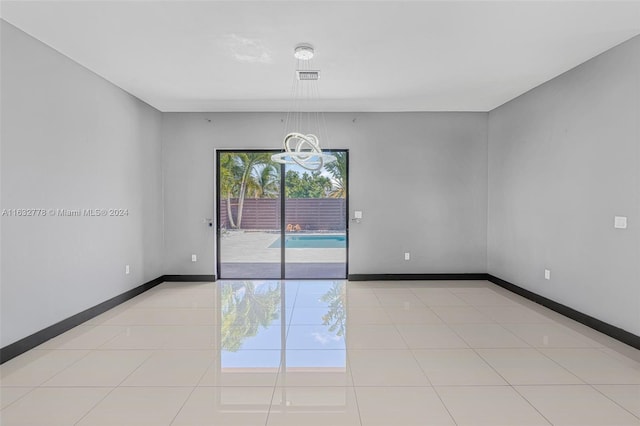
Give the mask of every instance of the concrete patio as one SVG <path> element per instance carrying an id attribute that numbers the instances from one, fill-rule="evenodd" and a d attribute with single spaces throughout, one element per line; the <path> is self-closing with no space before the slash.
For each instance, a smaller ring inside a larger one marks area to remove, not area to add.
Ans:
<path id="1" fill-rule="evenodd" d="M 232 230 L 222 233 L 220 243 L 220 265 L 219 276 L 224 279 L 233 278 L 280 278 L 280 261 L 281 251 L 280 247 L 269 248 L 273 243 L 281 237 L 279 231 L 254 231 Z M 286 248 L 286 257 L 285 274 L 287 278 L 346 278 L 346 248 Z M 343 233 L 322 233 L 322 235 L 346 235 Z"/>

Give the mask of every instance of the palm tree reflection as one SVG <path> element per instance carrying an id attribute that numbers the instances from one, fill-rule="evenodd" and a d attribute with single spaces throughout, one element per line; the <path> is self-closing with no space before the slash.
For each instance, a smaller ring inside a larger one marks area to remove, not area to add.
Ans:
<path id="1" fill-rule="evenodd" d="M 322 296 L 320 300 L 328 305 L 328 312 L 322 317 L 323 325 L 329 325 L 328 331 L 336 334 L 336 336 L 343 337 L 345 333 L 346 323 L 346 288 L 344 282 L 334 282 L 330 289 Z"/>
<path id="2" fill-rule="evenodd" d="M 257 335 L 281 317 L 282 297 L 281 282 L 240 281 L 227 283 L 221 286 L 221 349 L 230 352 L 236 352 L 243 348 L 245 341 Z M 321 318 L 324 327 L 329 334 L 344 338 L 346 330 L 346 287 L 344 282 L 336 280 L 317 301 L 328 310 Z"/>
<path id="3" fill-rule="evenodd" d="M 260 330 L 260 327 L 267 328 L 275 320 L 280 318 L 281 298 L 280 282 L 258 282 L 258 286 L 255 281 L 243 281 L 224 284 L 221 289 L 221 346 L 223 350 L 234 352 L 241 348 L 245 339 L 256 336 Z"/>

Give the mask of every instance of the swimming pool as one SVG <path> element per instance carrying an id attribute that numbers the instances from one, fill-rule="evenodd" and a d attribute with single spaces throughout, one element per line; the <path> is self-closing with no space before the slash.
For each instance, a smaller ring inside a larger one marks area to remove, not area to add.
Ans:
<path id="1" fill-rule="evenodd" d="M 346 235 L 305 235 L 285 236 L 285 248 L 346 248 Z M 268 247 L 270 248 L 277 248 L 281 247 L 281 238 L 279 238 Z"/>

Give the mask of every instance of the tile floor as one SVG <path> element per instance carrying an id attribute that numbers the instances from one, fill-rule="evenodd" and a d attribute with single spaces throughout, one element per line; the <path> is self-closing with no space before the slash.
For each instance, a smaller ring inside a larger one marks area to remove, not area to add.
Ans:
<path id="1" fill-rule="evenodd" d="M 315 425 L 494 425 L 640 425 L 640 352 L 484 281 L 430 282 L 256 281 L 224 281 L 216 283 L 165 283 L 0 366 L 1 392 L 0 425 L 234 425 Z"/>

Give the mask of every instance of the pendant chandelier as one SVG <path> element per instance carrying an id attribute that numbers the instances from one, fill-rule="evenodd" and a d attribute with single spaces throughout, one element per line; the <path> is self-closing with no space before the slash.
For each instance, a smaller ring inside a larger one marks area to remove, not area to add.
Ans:
<path id="1" fill-rule="evenodd" d="M 313 69 L 312 59 L 314 55 L 314 48 L 307 44 L 301 44 L 294 49 L 294 56 L 297 62 L 296 72 L 293 79 L 292 92 L 292 105 L 286 116 L 285 123 L 285 135 L 283 139 L 283 152 L 271 156 L 272 161 L 283 164 L 295 164 L 307 170 L 314 171 L 320 170 L 325 164 L 336 161 L 336 156 L 323 152 L 320 146 L 320 139 L 327 140 L 326 125 L 323 113 L 310 111 L 315 107 L 311 101 L 319 99 L 318 87 L 319 71 Z"/>

